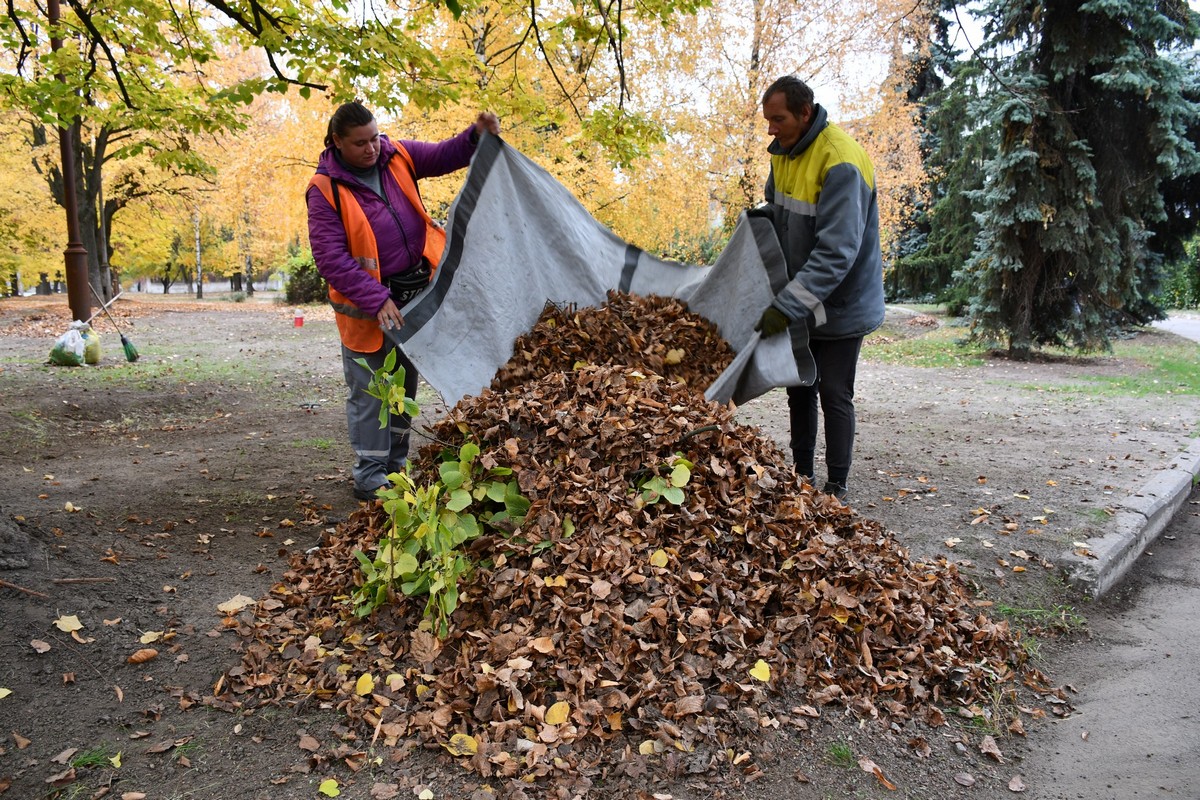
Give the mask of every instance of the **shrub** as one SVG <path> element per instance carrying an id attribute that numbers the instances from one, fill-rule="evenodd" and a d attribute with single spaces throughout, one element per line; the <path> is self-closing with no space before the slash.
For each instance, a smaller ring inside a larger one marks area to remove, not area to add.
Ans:
<path id="1" fill-rule="evenodd" d="M 323 302 L 327 295 L 327 284 L 323 277 L 319 274 L 310 250 L 306 250 L 288 259 L 285 269 L 288 276 L 285 291 L 286 302 L 290 305 Z"/>

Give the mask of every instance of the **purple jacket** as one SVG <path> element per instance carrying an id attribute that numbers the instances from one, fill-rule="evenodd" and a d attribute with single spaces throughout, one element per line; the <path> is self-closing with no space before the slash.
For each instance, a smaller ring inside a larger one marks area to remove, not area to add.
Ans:
<path id="1" fill-rule="evenodd" d="M 425 222 L 407 199 L 385 165 L 397 154 L 397 147 L 386 137 L 381 135 L 379 165 L 382 186 L 387 202 L 355 177 L 334 155 L 334 147 L 327 148 L 320 156 L 317 173 L 327 175 L 339 183 L 339 191 L 351 191 L 362 207 L 377 241 L 381 276 L 385 278 L 411 268 L 420 262 L 426 239 Z M 389 297 L 389 290 L 359 266 L 350 254 L 344 227 L 336 211 L 314 185 L 306 193 L 310 244 L 318 271 L 327 281 L 365 313 L 375 315 Z M 476 147 L 472 126 L 457 135 L 438 143 L 402 140 L 401 144 L 411 157 L 417 179 L 440 176 L 467 167 Z"/>

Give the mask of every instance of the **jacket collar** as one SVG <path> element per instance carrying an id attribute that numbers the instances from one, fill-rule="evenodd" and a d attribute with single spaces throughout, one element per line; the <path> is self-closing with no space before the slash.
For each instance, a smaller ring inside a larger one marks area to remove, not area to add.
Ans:
<path id="1" fill-rule="evenodd" d="M 817 103 L 814 107 L 814 115 L 812 124 L 804 136 L 789 150 L 785 151 L 779 145 L 777 140 L 772 140 L 767 149 L 771 155 L 779 155 L 793 157 L 801 155 L 812 143 L 828 125 L 828 115 L 823 106 Z"/>
<path id="2" fill-rule="evenodd" d="M 341 161 L 337 156 L 335 147 L 331 146 L 324 150 L 319 158 L 316 174 L 328 175 L 332 179 L 346 183 L 357 183 L 358 179 L 354 175 Z M 380 154 L 377 164 L 381 171 L 385 170 L 389 161 L 397 153 L 397 149 L 387 136 L 380 135 Z"/>

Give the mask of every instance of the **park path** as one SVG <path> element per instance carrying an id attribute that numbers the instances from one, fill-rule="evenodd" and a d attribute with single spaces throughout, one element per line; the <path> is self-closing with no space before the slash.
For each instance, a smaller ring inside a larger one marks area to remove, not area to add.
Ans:
<path id="1" fill-rule="evenodd" d="M 1040 800 L 1138 800 L 1142 798 L 1200 798 L 1200 681 L 1195 680 L 1195 665 L 1200 662 L 1200 487 L 1193 487 L 1191 495 L 1159 538 L 1142 555 L 1128 576 L 1107 596 L 1086 611 L 1092 638 L 1063 654 L 1055 669 L 1056 679 L 1079 689 L 1073 715 L 1056 722 L 1038 763 L 1027 765 L 1030 785 Z M 1200 314 L 1180 314 L 1154 325 L 1200 343 Z"/>

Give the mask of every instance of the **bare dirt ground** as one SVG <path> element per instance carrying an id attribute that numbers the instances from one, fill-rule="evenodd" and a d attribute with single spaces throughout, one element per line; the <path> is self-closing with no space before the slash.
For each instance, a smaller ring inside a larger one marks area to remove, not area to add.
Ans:
<path id="1" fill-rule="evenodd" d="M 337 710 L 315 702 L 296 708 L 223 711 L 206 701 L 244 647 L 218 607 L 238 595 L 261 598 L 285 571 L 289 554 L 319 545 L 324 533 L 360 508 L 351 495 L 337 336 L 327 311 L 308 308 L 304 327 L 294 328 L 291 309 L 268 301 L 191 303 L 152 297 L 118 301 L 115 313 L 142 356 L 127 364 L 111 323 L 98 319 L 105 354 L 99 367 L 49 367 L 45 357 L 66 323 L 66 299 L 61 297 L 0 300 L 0 524 L 0 562 L 17 567 L 0 573 L 0 796 L 20 798 L 315 798 L 322 780 L 336 779 L 341 798 L 480 798 L 497 796 L 437 747 L 371 747 L 354 737 Z M 1086 376 L 1128 374 L 1142 366 L 1107 358 L 931 369 L 875 363 L 868 343 L 858 379 L 859 441 L 849 503 L 860 515 L 881 521 L 918 559 L 944 558 L 956 565 L 982 599 L 1026 629 L 1039 666 L 1054 680 L 1056 653 L 1066 641 L 1086 648 L 1087 601 L 1064 586 L 1054 560 L 1105 525 L 1106 511 L 1187 446 L 1200 418 L 1200 398 L 1192 395 L 1123 396 L 1072 389 Z M 1045 731 L 1070 705 L 1015 693 L 937 729 L 858 719 L 834 704 L 802 724 L 767 727 L 742 743 L 754 768 L 718 777 L 651 768 L 638 798 L 949 798 L 1050 797 L 1054 787 L 1032 783 Z M 739 417 L 766 436 L 787 443 L 781 391 L 739 408 Z M 880 335 L 898 339 L 928 331 L 908 314 L 895 313 Z M 424 416 L 435 418 L 445 410 L 427 388 L 418 397 Z M 157 649 L 157 658 L 134 665 L 129 656 L 142 649 Z M 984 753 L 986 735 L 996 740 L 1000 754 Z"/>

